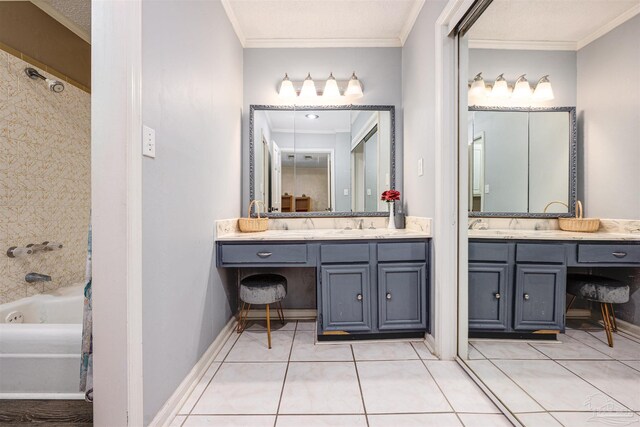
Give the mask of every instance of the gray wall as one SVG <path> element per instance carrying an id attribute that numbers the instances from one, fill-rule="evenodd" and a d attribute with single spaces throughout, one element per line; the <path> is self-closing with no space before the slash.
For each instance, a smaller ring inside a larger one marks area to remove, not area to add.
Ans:
<path id="1" fill-rule="evenodd" d="M 548 51 L 492 49 L 469 49 L 469 78 L 472 79 L 477 73 L 481 72 L 487 84 L 492 84 L 498 75 L 502 73 L 511 86 L 519 75 L 525 74 L 532 88 L 534 88 L 539 78 L 548 74 L 553 88 L 555 99 L 548 101 L 541 101 L 527 102 L 507 100 L 501 105 L 546 107 L 555 106 L 575 106 L 577 101 L 576 90 L 576 51 Z M 483 105 L 483 102 L 476 105 Z"/>
<path id="2" fill-rule="evenodd" d="M 578 51 L 577 62 L 579 148 L 584 154 L 580 156 L 583 168 L 581 194 L 585 202 L 586 213 L 591 216 L 607 218 L 630 219 L 640 219 L 640 174 L 637 167 L 640 162 L 640 50 L 638 44 L 640 37 L 640 16 L 636 16 Z"/>
<path id="3" fill-rule="evenodd" d="M 213 341 L 230 317 L 231 312 L 221 272 L 215 268 L 214 239 L 214 220 L 235 217 L 240 215 L 242 72 L 242 48 L 219 2 L 191 1 L 143 1 L 143 99 L 143 123 L 156 129 L 156 159 L 143 158 L 143 268 L 144 416 L 147 425 Z"/>
<path id="4" fill-rule="evenodd" d="M 242 157 L 243 171 L 242 180 L 242 199 L 243 211 L 249 204 L 249 105 L 254 104 L 266 104 L 281 105 L 290 103 L 279 98 L 276 93 L 285 71 L 293 81 L 303 81 L 309 71 L 318 87 L 322 86 L 331 71 L 338 80 L 347 80 L 354 70 L 362 81 L 364 86 L 364 96 L 352 103 L 357 104 L 395 105 L 396 109 L 396 158 L 401 160 L 403 135 L 402 122 L 402 48 L 286 48 L 259 49 L 244 49 L 244 99 Z M 402 191 L 402 163 L 396 162 L 397 187 Z M 321 98 L 313 101 L 313 105 L 321 105 L 325 102 Z"/>
<path id="5" fill-rule="evenodd" d="M 435 94 L 435 23 L 447 1 L 443 0 L 432 0 L 425 3 L 402 50 L 402 87 L 404 127 L 403 167 L 404 179 L 404 192 L 402 197 L 407 215 L 433 217 L 435 212 L 435 106 L 434 102 Z M 419 158 L 424 158 L 424 176 L 418 176 L 417 162 Z"/>

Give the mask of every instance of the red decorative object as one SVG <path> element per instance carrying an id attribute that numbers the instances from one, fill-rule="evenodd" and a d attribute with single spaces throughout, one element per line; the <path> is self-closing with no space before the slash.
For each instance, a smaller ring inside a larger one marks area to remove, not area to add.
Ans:
<path id="1" fill-rule="evenodd" d="M 400 200 L 400 192 L 396 190 L 387 190 L 382 193 L 380 201 L 381 200 L 387 202 L 392 202 Z"/>

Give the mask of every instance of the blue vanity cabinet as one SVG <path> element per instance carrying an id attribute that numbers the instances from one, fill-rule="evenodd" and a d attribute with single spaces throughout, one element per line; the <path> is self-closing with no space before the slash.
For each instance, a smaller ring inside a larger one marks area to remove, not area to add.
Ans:
<path id="1" fill-rule="evenodd" d="M 372 305 L 370 285 L 369 264 L 363 265 L 338 265 L 322 266 L 320 270 L 322 294 L 322 327 L 324 331 L 341 331 L 368 332 L 372 331 L 371 314 Z"/>
<path id="2" fill-rule="evenodd" d="M 469 283 L 468 287 L 469 305 L 469 329 L 507 331 L 509 318 L 508 313 L 510 293 L 508 289 L 510 266 L 505 263 L 501 264 L 481 263 L 469 263 Z"/>
<path id="3" fill-rule="evenodd" d="M 425 315 L 427 271 L 425 262 L 418 263 L 391 263 L 378 265 L 378 318 L 380 331 L 399 330 L 411 330 L 415 329 L 422 330 L 426 329 L 426 319 Z"/>
<path id="4" fill-rule="evenodd" d="M 518 331 L 564 330 L 564 314 L 566 286 L 566 266 L 562 265 L 534 264 L 518 264 L 516 268 L 513 330 Z"/>

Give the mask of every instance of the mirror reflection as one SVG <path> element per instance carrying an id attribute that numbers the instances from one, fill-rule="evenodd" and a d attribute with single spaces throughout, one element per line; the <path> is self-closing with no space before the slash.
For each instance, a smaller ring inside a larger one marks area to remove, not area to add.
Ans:
<path id="1" fill-rule="evenodd" d="M 392 176 L 392 152 L 393 148 L 392 107 L 383 107 L 379 110 L 350 108 L 338 109 L 329 107 L 312 109 L 275 109 L 253 109 L 253 198 L 263 200 L 268 211 L 274 213 L 303 213 L 386 212 L 385 203 L 379 200 L 381 192 L 393 187 Z"/>
<path id="2" fill-rule="evenodd" d="M 572 132 L 575 114 L 575 108 L 531 109 L 496 109 L 472 107 L 469 111 L 468 123 L 469 127 L 469 199 L 470 213 L 495 214 L 567 214 L 575 201 L 575 178 L 571 178 L 576 169 L 570 165 L 577 160 L 571 154 L 575 147 L 575 136 Z"/>

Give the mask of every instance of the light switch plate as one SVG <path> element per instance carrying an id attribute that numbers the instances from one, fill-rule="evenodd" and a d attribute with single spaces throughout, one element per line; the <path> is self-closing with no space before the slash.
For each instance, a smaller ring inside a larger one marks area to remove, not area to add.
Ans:
<path id="1" fill-rule="evenodd" d="M 343 195 L 345 196 L 349 196 L 349 190 L 350 189 L 346 188 L 344 189 L 343 190 Z"/>
<path id="2" fill-rule="evenodd" d="M 419 158 L 418 161 L 418 176 L 423 176 L 424 174 L 424 162 L 423 158 Z"/>
<path id="3" fill-rule="evenodd" d="M 367 189 L 366 194 L 367 192 L 367 196 L 371 196 L 372 195 L 372 191 L 371 189 Z"/>
<path id="4" fill-rule="evenodd" d="M 485 194 L 489 194 L 490 192 L 490 186 L 487 184 L 486 183 L 484 190 Z"/>
<path id="5" fill-rule="evenodd" d="M 154 158 L 156 157 L 155 150 L 156 146 L 155 137 L 155 130 L 143 124 L 143 150 L 142 154 L 147 157 Z"/>

